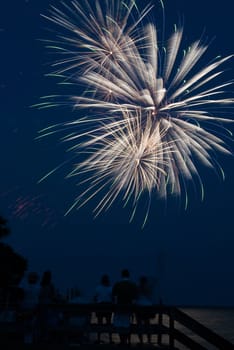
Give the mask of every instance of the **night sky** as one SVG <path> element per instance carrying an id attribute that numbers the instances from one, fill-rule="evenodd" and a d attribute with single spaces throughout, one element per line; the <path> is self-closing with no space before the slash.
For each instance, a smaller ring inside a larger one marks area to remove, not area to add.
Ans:
<path id="1" fill-rule="evenodd" d="M 55 28 L 39 15 L 48 13 L 49 4 L 59 4 L 59 1 L 47 0 L 1 0 L 0 5 L 0 40 L 1 46 L 0 63 L 0 115 L 1 119 L 0 138 L 1 169 L 0 174 L 0 214 L 8 219 L 12 232 L 7 242 L 28 259 L 29 269 L 41 272 L 51 268 L 56 286 L 62 289 L 76 285 L 86 292 L 91 294 L 102 273 L 109 273 L 113 282 L 119 278 L 121 269 L 127 267 L 136 281 L 141 274 L 145 274 L 159 281 L 162 297 L 167 304 L 220 305 L 234 306 L 234 240 L 233 215 L 234 181 L 233 177 L 234 163 L 233 157 L 219 155 L 218 159 L 226 174 L 225 182 L 214 172 L 200 167 L 205 187 L 205 201 L 201 202 L 198 194 L 191 192 L 188 210 L 184 211 L 182 202 L 170 199 L 165 203 L 157 200 L 153 201 L 148 221 L 143 231 L 141 228 L 142 219 L 140 214 L 133 223 L 129 224 L 130 207 L 124 208 L 121 201 L 114 204 L 110 210 L 94 220 L 92 213 L 92 202 L 79 211 L 74 210 L 69 216 L 64 217 L 64 213 L 72 203 L 77 193 L 76 179 L 64 179 L 69 169 L 69 163 L 38 185 L 38 180 L 52 169 L 72 156 L 65 152 L 68 145 L 61 143 L 57 137 L 51 137 L 41 140 L 35 140 L 38 131 L 54 123 L 72 120 L 74 113 L 71 108 L 39 110 L 30 106 L 39 102 L 39 97 L 51 94 L 57 89 L 55 79 L 44 76 L 51 72 L 50 64 L 54 58 L 40 39 L 46 39 L 49 32 L 45 29 Z M 207 62 L 218 55 L 226 56 L 233 53 L 233 17 L 234 5 L 231 0 L 165 0 L 166 16 L 166 32 L 171 33 L 174 22 L 183 21 L 185 30 L 184 42 L 189 44 L 203 34 L 211 40 L 211 45 L 206 56 Z M 233 60 L 225 65 L 227 78 L 233 77 Z"/>

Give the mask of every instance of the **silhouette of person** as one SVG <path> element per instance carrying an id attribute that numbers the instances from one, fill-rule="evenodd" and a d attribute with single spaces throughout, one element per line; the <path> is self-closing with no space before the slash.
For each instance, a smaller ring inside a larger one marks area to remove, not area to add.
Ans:
<path id="1" fill-rule="evenodd" d="M 136 303 L 140 306 L 151 306 L 152 304 L 152 290 L 149 284 L 149 282 L 146 276 L 143 276 L 139 278 L 138 293 Z M 143 311 L 138 311 L 136 314 L 137 323 L 141 325 L 144 325 L 145 327 L 146 328 L 150 326 L 150 319 L 155 317 L 155 313 L 146 313 Z M 150 341 L 150 332 L 146 334 L 148 344 Z M 139 335 L 140 341 L 140 343 L 143 343 L 143 335 L 141 334 Z"/>
<path id="2" fill-rule="evenodd" d="M 27 284 L 23 291 L 23 299 L 21 307 L 22 308 L 24 323 L 24 342 L 29 344 L 37 340 L 37 329 L 38 323 L 37 325 L 38 315 L 38 306 L 40 289 L 38 283 L 39 277 L 36 272 L 29 272 L 27 279 Z"/>
<path id="3" fill-rule="evenodd" d="M 112 288 L 110 284 L 110 280 L 108 275 L 104 274 L 101 278 L 100 284 L 96 287 L 94 298 L 95 302 L 100 304 L 107 305 L 112 303 Z M 106 321 L 106 323 L 110 325 L 111 321 L 112 313 L 107 311 L 98 311 L 97 313 L 96 311 L 96 316 L 99 324 L 105 323 L 103 322 Z M 98 331 L 97 336 L 97 342 L 100 343 L 100 334 Z M 109 333 L 109 340 L 111 343 L 111 333 Z"/>
<path id="4" fill-rule="evenodd" d="M 27 280 L 27 284 L 23 292 L 23 299 L 22 306 L 24 310 L 29 310 L 34 309 L 37 307 L 39 300 L 40 288 L 38 284 L 39 278 L 38 274 L 35 272 L 30 272 L 28 275 Z"/>
<path id="5" fill-rule="evenodd" d="M 48 334 L 48 330 L 47 332 L 49 326 L 53 326 L 57 324 L 58 320 L 57 314 L 53 311 L 49 309 L 49 305 L 54 302 L 56 301 L 55 294 L 55 290 L 54 286 L 52 282 L 52 276 L 51 271 L 47 270 L 43 274 L 40 285 L 39 302 L 39 320 L 41 335 L 41 340 L 43 341 L 47 341 Z"/>
<path id="6" fill-rule="evenodd" d="M 1 282 L 0 291 L 0 320 L 4 322 L 15 322 L 17 319 L 17 315 L 23 299 L 23 291 L 22 287 L 18 286 L 21 278 L 17 273 L 12 273 L 10 278 L 9 283 L 4 285 L 5 282 L 4 279 L 0 281 Z M 3 267 L 4 268 L 5 264 Z"/>
<path id="7" fill-rule="evenodd" d="M 137 287 L 135 283 L 130 280 L 130 274 L 128 270 L 124 269 L 121 273 L 122 279 L 114 285 L 112 292 L 113 297 L 115 302 L 120 305 L 125 306 L 131 304 L 136 300 L 137 296 Z M 130 333 L 129 335 L 130 327 L 130 321 L 131 313 L 121 311 L 114 314 L 114 326 L 119 329 L 119 334 L 121 343 L 124 344 L 130 342 Z"/>
<path id="8" fill-rule="evenodd" d="M 54 286 L 52 282 L 52 276 L 51 271 L 48 270 L 44 272 L 42 277 L 41 284 L 39 299 L 40 303 L 44 305 L 49 304 L 54 301 L 55 297 L 55 290 Z"/>

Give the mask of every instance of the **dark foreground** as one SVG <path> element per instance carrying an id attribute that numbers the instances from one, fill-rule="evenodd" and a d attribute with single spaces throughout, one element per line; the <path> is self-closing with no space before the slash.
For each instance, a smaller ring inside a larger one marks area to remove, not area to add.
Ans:
<path id="1" fill-rule="evenodd" d="M 32 345 L 25 345 L 23 342 L 25 329 L 19 324 L 0 325 L 0 343 L 1 349 L 12 349 L 59 350 L 72 349 L 76 348 L 84 350 L 143 349 L 184 349 L 205 350 L 213 348 L 224 350 L 234 350 L 234 345 L 177 308 L 162 305 L 148 306 L 140 306 L 134 305 L 126 306 L 91 304 L 68 304 L 60 305 L 56 304 L 47 306 L 51 311 L 58 312 L 63 314 L 63 322 L 46 329 L 46 342 L 40 339 Z M 116 327 L 113 323 L 107 324 L 99 324 L 92 316 L 99 312 L 108 312 L 114 314 L 119 313 L 129 313 L 133 316 L 132 321 L 127 331 L 131 340 L 130 344 L 121 344 L 119 336 L 124 329 Z M 72 326 L 69 322 L 71 317 L 82 317 L 89 314 L 89 322 L 85 326 Z M 102 337 L 106 334 L 112 334 L 113 344 L 105 340 L 105 344 L 96 344 L 95 339 L 96 341 L 98 333 Z M 154 315 L 153 320 L 148 323 L 138 323 L 134 316 L 140 313 L 143 318 L 150 319 Z M 149 339 L 153 340 L 151 344 L 138 341 L 147 335 Z M 198 341 L 197 338 L 206 341 L 207 347 Z M 185 329 L 190 330 L 186 334 Z M 195 340 L 194 335 L 198 336 Z"/>
<path id="2" fill-rule="evenodd" d="M 15 345 L 11 347 L 9 347 L 9 344 L 2 345 L 2 349 L 6 349 L 33 350 L 70 350 L 74 349 L 85 350 L 138 350 L 142 349 L 143 350 L 162 350 L 171 349 L 179 350 L 179 348 L 175 347 L 172 348 L 168 345 L 149 345 L 145 344 L 141 345 L 137 344 L 126 345 L 114 344 L 103 344 L 99 345 L 93 344 L 87 344 L 83 345 L 77 344 L 64 345 L 54 344 L 40 344 L 42 345 L 36 344 L 28 345 L 20 344 L 20 345 L 15 343 Z"/>

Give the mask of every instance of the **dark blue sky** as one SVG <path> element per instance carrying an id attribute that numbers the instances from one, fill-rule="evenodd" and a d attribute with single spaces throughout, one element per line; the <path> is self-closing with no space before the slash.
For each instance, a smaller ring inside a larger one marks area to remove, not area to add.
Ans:
<path id="1" fill-rule="evenodd" d="M 14 248 L 28 258 L 30 269 L 41 271 L 50 268 L 53 272 L 55 283 L 60 287 L 77 285 L 84 289 L 91 290 L 103 272 L 110 273 L 113 282 L 119 277 L 119 271 L 124 267 L 128 267 L 136 280 L 143 273 L 159 279 L 164 299 L 167 303 L 234 305 L 234 244 L 233 211 L 234 185 L 233 174 L 234 166 L 233 157 L 218 157 L 226 173 L 226 181 L 222 182 L 215 173 L 201 168 L 205 186 L 205 199 L 202 204 L 197 196 L 192 193 L 188 210 L 184 211 L 182 205 L 170 199 L 166 205 L 157 201 L 153 203 L 148 222 L 144 230 L 141 230 L 141 221 L 136 219 L 133 224 L 128 223 L 130 213 L 129 208 L 123 210 L 120 202 L 107 212 L 93 221 L 91 204 L 79 211 L 74 211 L 64 219 L 63 215 L 77 194 L 76 180 L 63 180 L 68 168 L 64 167 L 41 184 L 36 182 L 46 173 L 66 159 L 65 145 L 59 143 L 57 138 L 53 137 L 35 142 L 37 131 L 53 123 L 72 119 L 72 112 L 69 108 L 43 111 L 30 108 L 40 97 L 54 92 L 56 81 L 44 76 L 50 69 L 51 56 L 39 39 L 45 39 L 48 34 L 44 29 L 50 25 L 40 17 L 40 13 L 46 13 L 50 4 L 58 4 L 59 1 L 43 0 L 14 1 L 0 1 L 0 40 L 1 44 L 0 67 L 0 148 L 1 152 L 0 213 L 8 218 L 13 232 L 8 241 Z M 230 0 L 198 0 L 194 1 L 180 0 L 165 0 L 166 14 L 166 29 L 169 33 L 174 23 L 183 18 L 185 30 L 185 42 L 189 43 L 200 36 L 205 28 L 205 36 L 213 40 L 207 55 L 208 60 L 220 54 L 226 56 L 233 52 L 233 14 L 234 6 Z M 233 61 L 226 65 L 227 69 L 233 69 Z M 233 70 L 227 71 L 227 77 L 233 76 Z"/>

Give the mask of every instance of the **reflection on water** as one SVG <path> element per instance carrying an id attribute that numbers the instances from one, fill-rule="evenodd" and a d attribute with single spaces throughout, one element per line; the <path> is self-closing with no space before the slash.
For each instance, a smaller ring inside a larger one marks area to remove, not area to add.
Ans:
<path id="1" fill-rule="evenodd" d="M 183 308 L 182 311 L 183 311 L 196 320 L 212 330 L 221 336 L 225 338 L 234 344 L 234 308 Z M 210 345 L 209 349 L 214 349 Z"/>

